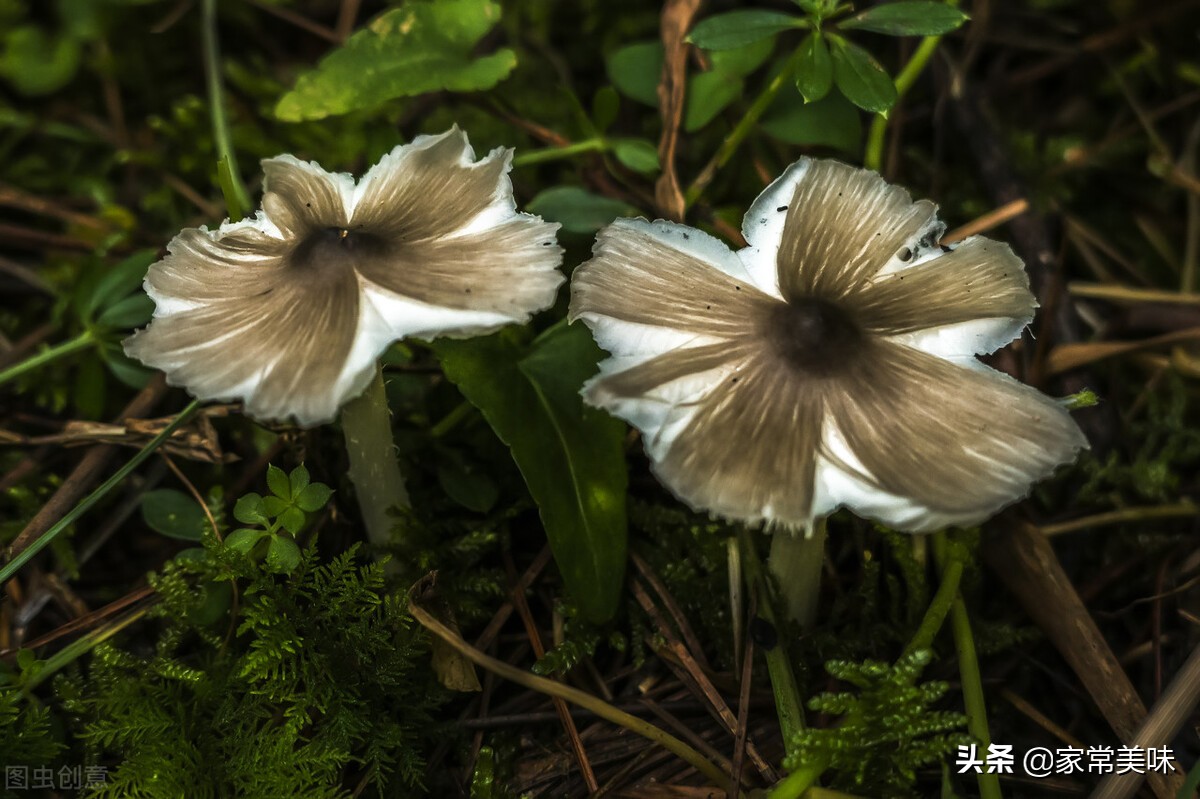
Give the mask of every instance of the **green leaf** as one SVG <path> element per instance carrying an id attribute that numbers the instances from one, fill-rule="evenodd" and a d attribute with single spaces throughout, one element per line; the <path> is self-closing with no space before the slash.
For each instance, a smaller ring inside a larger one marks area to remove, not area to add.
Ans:
<path id="1" fill-rule="evenodd" d="M 277 117 L 286 121 L 311 120 L 371 107 L 392 99 L 441 90 L 465 92 L 489 89 L 509 74 L 517 63 L 514 51 L 506 49 L 475 59 L 472 51 L 500 19 L 500 5 L 489 0 L 438 0 L 434 2 L 412 2 L 382 14 L 338 49 L 323 58 L 315 70 L 300 76 L 294 89 L 283 96 L 274 110 Z"/>
<path id="2" fill-rule="evenodd" d="M 854 104 L 865 110 L 877 113 L 884 113 L 893 106 L 897 99 L 897 93 L 893 80 L 879 63 L 866 50 L 836 35 L 829 35 L 835 82 L 840 91 Z"/>
<path id="3" fill-rule="evenodd" d="M 564 232 L 579 233 L 593 233 L 617 217 L 635 214 L 638 210 L 621 201 L 593 194 L 579 187 L 562 186 L 545 190 L 537 195 L 527 206 L 528 211 L 550 221 L 560 223 Z"/>
<path id="4" fill-rule="evenodd" d="M 106 271 L 96 284 L 83 306 L 83 315 L 88 319 L 94 318 L 95 314 L 117 304 L 141 286 L 149 268 L 157 259 L 157 252 L 153 250 L 142 250 L 125 259 Z"/>
<path id="5" fill-rule="evenodd" d="M 279 517 L 285 510 L 291 506 L 291 501 L 273 495 L 263 498 L 263 509 L 267 516 L 272 518 Z"/>
<path id="6" fill-rule="evenodd" d="M 267 531 L 261 529 L 243 528 L 239 528 L 228 535 L 224 540 L 224 546 L 231 549 L 245 553 L 249 553 L 252 548 L 265 536 L 270 535 Z"/>
<path id="7" fill-rule="evenodd" d="M 329 486 L 321 483 L 312 483 L 303 488 L 295 497 L 296 507 L 306 512 L 316 512 L 326 505 L 333 493 Z"/>
<path id="8" fill-rule="evenodd" d="M 235 505 L 233 513 L 236 520 L 244 524 L 264 524 L 268 522 L 269 518 L 265 510 L 263 497 L 256 493 L 251 493 L 241 497 Z"/>
<path id="9" fill-rule="evenodd" d="M 635 171 L 645 174 L 656 174 L 661 168 L 658 157 L 657 150 L 654 144 L 644 139 L 620 139 L 613 142 L 614 156 L 625 166 Z"/>
<path id="10" fill-rule="evenodd" d="M 143 519 L 150 528 L 166 536 L 180 540 L 199 541 L 209 525 L 206 514 L 199 504 L 189 495 L 175 489 L 160 489 L 148 492 L 142 497 L 141 510 Z"/>
<path id="11" fill-rule="evenodd" d="M 102 312 L 96 321 L 98 326 L 115 330 L 125 330 L 143 326 L 149 322 L 155 307 L 154 301 L 144 293 L 137 293 L 115 303 Z"/>
<path id="12" fill-rule="evenodd" d="M 277 573 L 291 573 L 301 561 L 301 552 L 295 540 L 289 536 L 283 535 L 273 535 L 268 546 L 266 561 L 268 568 Z"/>
<path id="13" fill-rule="evenodd" d="M 511 452 L 537 505 L 563 579 L 586 618 L 599 623 L 610 618 L 618 606 L 626 559 L 625 495 L 627 476 L 623 450 L 624 424 L 601 411 L 585 406 L 579 394 L 583 382 L 595 372 L 595 364 L 603 355 L 584 326 L 558 324 L 541 336 L 526 355 L 507 332 L 465 341 L 442 340 L 434 343 L 446 375 L 479 410 Z"/>
<path id="14" fill-rule="evenodd" d="M 660 41 L 647 41 L 628 45 L 616 51 L 608 57 L 606 65 L 608 76 L 618 91 L 634 100 L 653 107 L 658 105 L 657 88 L 661 73 L 663 61 L 663 47 Z"/>
<path id="15" fill-rule="evenodd" d="M 0 76 L 8 80 L 17 91 L 24 95 L 33 96 L 51 94 L 68 84 L 75 75 L 80 63 L 81 52 L 79 42 L 68 36 L 50 36 L 37 25 L 25 25 L 8 30 L 0 41 Z"/>
<path id="16" fill-rule="evenodd" d="M 900 2 L 888 3 L 875 6 L 852 17 L 840 21 L 837 26 L 842 29 L 858 29 L 896 36 L 922 35 L 922 36 L 943 34 L 957 29 L 970 18 L 965 13 L 944 3 L 931 0 L 904 0 Z"/>
<path id="17" fill-rule="evenodd" d="M 744 83 L 742 79 L 733 74 L 713 70 L 692 76 L 689 80 L 684 118 L 685 131 L 692 132 L 702 129 L 722 110 L 735 101 L 744 93 Z"/>
<path id="18" fill-rule="evenodd" d="M 111 373 L 122 383 L 131 388 L 138 390 L 142 389 L 154 372 L 138 362 L 125 355 L 118 343 L 106 341 L 100 350 L 100 355 Z"/>
<path id="19" fill-rule="evenodd" d="M 712 70 L 743 77 L 752 73 L 768 59 L 776 46 L 773 39 L 765 39 L 741 47 L 725 50 L 710 52 L 710 56 Z"/>
<path id="20" fill-rule="evenodd" d="M 486 474 L 466 464 L 461 457 L 456 455 L 448 458 L 438 466 L 437 474 L 439 485 L 451 499 L 466 508 L 479 513 L 484 513 L 492 508 L 499 496 L 499 490 L 495 482 Z"/>
<path id="21" fill-rule="evenodd" d="M 827 46 L 820 32 L 814 32 L 801 44 L 796 76 L 796 87 L 806 102 L 813 102 L 821 99 L 827 95 L 833 83 L 833 69 L 831 57 Z"/>
<path id="22" fill-rule="evenodd" d="M 291 484 L 288 475 L 280 468 L 273 465 L 269 465 L 267 475 L 267 481 L 268 487 L 274 495 L 286 501 L 290 501 L 292 498 Z"/>
<path id="23" fill-rule="evenodd" d="M 714 50 L 731 49 L 772 37 L 785 30 L 807 26 L 805 19 L 780 12 L 765 10 L 739 10 L 721 14 L 705 19 L 694 27 L 688 37 L 689 41 L 705 49 Z"/>
<path id="24" fill-rule="evenodd" d="M 614 123 L 618 115 L 620 99 L 616 90 L 611 86 L 604 86 L 597 90 L 593 98 L 592 107 L 592 121 L 597 131 L 603 133 Z"/>
<path id="25" fill-rule="evenodd" d="M 294 535 L 299 533 L 303 527 L 306 520 L 305 513 L 295 506 L 290 506 L 283 511 L 279 516 L 279 521 L 283 528 Z"/>
<path id="26" fill-rule="evenodd" d="M 308 471 L 305 466 L 302 464 L 294 468 L 289 475 L 289 497 L 296 498 L 310 483 L 310 476 Z"/>
<path id="27" fill-rule="evenodd" d="M 854 156 L 860 153 L 862 136 L 861 113 L 838 91 L 830 91 L 823 99 L 806 104 L 799 92 L 787 86 L 759 122 L 762 130 L 772 137 L 789 144 L 806 145 L 822 145 L 836 148 Z"/>

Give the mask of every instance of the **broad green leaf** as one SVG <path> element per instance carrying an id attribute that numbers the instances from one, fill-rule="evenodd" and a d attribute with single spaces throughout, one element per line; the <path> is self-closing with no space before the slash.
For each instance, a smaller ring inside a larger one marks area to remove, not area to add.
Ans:
<path id="1" fill-rule="evenodd" d="M 896 36 L 923 35 L 939 35 L 955 30 L 970 18 L 965 13 L 944 3 L 933 0 L 905 0 L 898 2 L 881 4 L 839 22 L 838 27 L 845 29 L 858 29 Z"/>
<path id="2" fill-rule="evenodd" d="M 618 91 L 632 99 L 650 106 L 658 106 L 657 88 L 661 75 L 663 60 L 663 49 L 660 41 L 647 41 L 628 45 L 616 51 L 608 57 L 606 64 L 608 75 Z"/>
<path id="3" fill-rule="evenodd" d="M 875 58 L 862 48 L 839 36 L 829 35 L 835 82 L 840 91 L 854 104 L 865 110 L 877 113 L 884 113 L 893 106 L 897 99 L 897 93 L 893 80 Z"/>
<path id="4" fill-rule="evenodd" d="M 142 326 L 148 323 L 155 308 L 155 303 L 150 297 L 143 293 L 138 293 L 127 297 L 113 304 L 103 311 L 96 321 L 98 326 L 115 330 L 125 330 Z"/>
<path id="5" fill-rule="evenodd" d="M 560 223 L 564 232 L 579 233 L 593 233 L 618 217 L 636 214 L 636 209 L 621 201 L 593 194 L 579 187 L 562 186 L 545 190 L 537 195 L 527 206 L 527 210 L 550 221 Z"/>
<path id="6" fill-rule="evenodd" d="M 288 475 L 280 468 L 273 465 L 268 465 L 267 480 L 268 487 L 274 495 L 284 500 L 290 501 L 292 497 L 290 481 Z"/>
<path id="7" fill-rule="evenodd" d="M 5 32 L 0 40 L 0 76 L 8 80 L 17 91 L 24 95 L 33 96 L 50 94 L 65 86 L 74 77 L 79 66 L 81 54 L 79 42 L 68 36 L 52 36 L 36 25 L 24 25 Z"/>
<path id="8" fill-rule="evenodd" d="M 264 524 L 268 522 L 269 518 L 266 512 L 263 498 L 256 493 L 251 493 L 241 497 L 235 505 L 233 513 L 236 520 L 244 524 Z"/>
<path id="9" fill-rule="evenodd" d="M 827 46 L 820 32 L 814 32 L 801 44 L 796 76 L 796 87 L 806 102 L 813 102 L 821 99 L 827 95 L 833 83 L 833 69 L 831 57 Z"/>
<path id="10" fill-rule="evenodd" d="M 633 170 L 645 174 L 655 174 L 661 169 L 656 148 L 653 143 L 643 139 L 620 139 L 613 142 L 614 155 L 620 163 Z"/>
<path id="11" fill-rule="evenodd" d="M 689 79 L 684 118 L 685 131 L 692 132 L 702 129 L 722 110 L 735 101 L 744 93 L 744 83 L 742 79 L 730 73 L 712 70 L 708 72 L 696 74 Z"/>
<path id="12" fill-rule="evenodd" d="M 270 535 L 267 531 L 260 529 L 244 528 L 240 528 L 229 534 L 224 540 L 224 546 L 247 554 L 264 536 Z"/>
<path id="13" fill-rule="evenodd" d="M 142 285 L 149 267 L 157 260 L 157 252 L 153 250 L 142 250 L 132 255 L 105 271 L 104 275 L 97 281 L 90 294 L 83 303 L 83 315 L 90 320 L 95 314 L 104 310 L 124 299 Z"/>
<path id="14" fill-rule="evenodd" d="M 743 77 L 753 72 L 769 58 L 774 49 L 775 42 L 769 38 L 740 47 L 726 50 L 712 51 L 709 55 L 712 71 L 718 71 Z"/>
<path id="15" fill-rule="evenodd" d="M 791 144 L 804 145 L 821 145 L 833 147 L 855 156 L 859 154 L 861 146 L 861 113 L 838 91 L 831 91 L 821 100 L 806 104 L 798 92 L 788 87 L 782 91 L 760 122 L 761 129 L 772 137 Z"/>
<path id="16" fill-rule="evenodd" d="M 266 562 L 270 569 L 278 573 L 291 573 L 301 561 L 301 553 L 298 545 L 290 536 L 282 535 L 273 535 L 268 546 Z"/>
<path id="17" fill-rule="evenodd" d="M 506 332 L 471 340 L 434 342 L 446 375 L 482 413 L 502 441 L 508 445 L 541 514 L 554 556 L 568 588 L 586 618 L 599 623 L 612 617 L 620 598 L 626 557 L 625 495 L 627 476 L 623 450 L 624 424 L 601 411 L 585 406 L 578 392 L 602 355 L 585 327 L 557 325 L 541 336 L 527 353 Z"/>
<path id="18" fill-rule="evenodd" d="M 111 373 L 122 383 L 131 388 L 139 390 L 144 387 L 154 372 L 138 362 L 125 355 L 119 343 L 113 342 L 105 342 L 99 350 L 100 356 Z"/>
<path id="19" fill-rule="evenodd" d="M 601 133 L 607 130 L 616 120 L 618 114 L 620 99 L 618 94 L 612 86 L 602 86 L 594 95 L 592 105 L 592 121 L 596 129 Z"/>
<path id="20" fill-rule="evenodd" d="M 802 18 L 780 12 L 765 10 L 739 10 L 721 14 L 705 19 L 694 27 L 688 37 L 689 41 L 705 49 L 714 50 L 731 49 L 772 37 L 785 30 L 803 27 L 808 23 Z"/>
<path id="21" fill-rule="evenodd" d="M 432 2 L 412 0 L 402 7 L 385 12 L 322 60 L 315 70 L 300 76 L 294 89 L 283 96 L 275 108 L 276 117 L 288 121 L 311 120 L 371 107 L 392 99 L 441 90 L 465 92 L 489 89 L 509 74 L 517 63 L 513 50 L 503 49 L 476 59 L 472 53 L 484 35 L 494 27 L 500 16 L 500 5 L 488 0 L 439 0 Z"/>
<path id="22" fill-rule="evenodd" d="M 161 489 L 148 492 L 143 496 L 141 504 L 142 515 L 147 526 L 166 536 L 180 540 L 199 541 L 209 525 L 206 514 L 199 504 L 190 496 L 180 491 L 172 489 Z"/>
<path id="23" fill-rule="evenodd" d="M 304 512 L 314 512 L 324 507 L 334 492 L 327 485 L 320 483 L 311 483 L 298 492 L 295 497 L 296 506 Z"/>
<path id="24" fill-rule="evenodd" d="M 450 498 L 467 509 L 480 513 L 486 513 L 494 505 L 500 493 L 496 484 L 488 475 L 468 466 L 460 456 L 454 455 L 439 464 L 437 471 L 439 484 Z"/>

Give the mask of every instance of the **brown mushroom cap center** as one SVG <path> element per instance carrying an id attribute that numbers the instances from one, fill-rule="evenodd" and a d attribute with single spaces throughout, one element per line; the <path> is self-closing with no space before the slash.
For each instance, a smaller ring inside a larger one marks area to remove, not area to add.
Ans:
<path id="1" fill-rule="evenodd" d="M 327 227 L 313 230 L 300 241 L 292 252 L 288 262 L 290 268 L 304 274 L 307 280 L 332 280 L 356 269 L 358 265 L 365 260 L 386 257 L 390 243 L 384 238 L 371 233 L 338 227 Z"/>
<path id="2" fill-rule="evenodd" d="M 814 376 L 829 376 L 845 369 L 860 349 L 864 339 L 863 331 L 849 313 L 833 303 L 817 298 L 803 297 L 784 303 L 773 304 L 765 319 L 764 331 L 768 340 L 778 356 L 798 371 Z"/>

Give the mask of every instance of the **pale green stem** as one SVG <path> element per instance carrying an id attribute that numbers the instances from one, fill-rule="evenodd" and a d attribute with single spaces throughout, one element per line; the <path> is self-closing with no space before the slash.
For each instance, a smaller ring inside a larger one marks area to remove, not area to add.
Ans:
<path id="1" fill-rule="evenodd" d="M 826 534 L 826 521 L 824 517 L 815 521 L 808 535 L 794 535 L 785 531 L 776 532 L 772 537 L 771 548 L 767 564 L 769 572 L 775 579 L 786 610 L 791 620 L 797 622 L 803 631 L 811 631 L 816 619 Z"/>
<path id="2" fill-rule="evenodd" d="M 686 192 L 685 198 L 688 205 L 693 204 L 716 175 L 716 172 L 728 162 L 785 85 L 794 77 L 801 50 L 798 48 L 755 100 L 731 133 L 726 138 L 717 152 L 693 182 Z"/>
<path id="3" fill-rule="evenodd" d="M 75 337 L 46 349 L 28 359 L 13 365 L 0 372 L 0 385 L 53 361 L 90 346 L 94 340 L 90 331 L 86 330 Z"/>
<path id="4" fill-rule="evenodd" d="M 514 167 L 522 167 L 570 157 L 579 154 L 606 150 L 607 144 L 603 139 L 595 138 L 560 147 L 548 148 L 521 154 L 514 157 L 512 163 Z"/>
<path id="5" fill-rule="evenodd" d="M 202 28 L 206 81 L 215 146 L 219 160 L 224 160 L 228 167 L 233 192 L 239 209 L 230 209 L 231 218 L 244 212 L 251 207 L 248 193 L 241 177 L 233 151 L 225 110 L 224 89 L 220 73 L 220 52 L 217 34 L 217 0 L 202 0 Z"/>
<path id="6" fill-rule="evenodd" d="M 962 690 L 967 719 L 968 731 L 986 752 L 991 742 L 986 710 L 986 705 L 977 655 L 967 610 L 960 594 L 956 594 L 950 606 L 951 625 L 958 657 Z M 950 552 L 946 532 L 940 531 L 934 534 L 934 550 L 945 580 L 947 572 L 958 557 Z M 1002 799 L 998 774 L 983 772 L 976 775 L 981 799 Z"/>
<path id="7" fill-rule="evenodd" d="M 776 646 L 764 649 L 781 729 L 786 749 L 791 752 L 795 735 L 805 728 L 802 704 L 793 671 L 785 636 L 781 636 Z M 764 574 L 750 532 L 743 527 L 739 531 L 742 570 L 747 584 L 757 597 L 757 613 L 774 628 L 778 629 L 779 624 L 774 612 L 773 596 Z"/>
<path id="8" fill-rule="evenodd" d="M 913 85 L 935 51 L 942 37 L 938 35 L 925 37 L 911 58 L 895 79 L 895 85 L 897 92 L 897 103 Z M 881 171 L 887 121 L 887 116 L 880 114 L 873 118 L 869 131 L 864 160 L 865 168 Z"/>
<path id="9" fill-rule="evenodd" d="M 964 566 L 961 558 L 952 556 L 942 569 L 940 584 L 916 632 L 902 654 L 908 655 L 918 650 L 929 649 L 944 623 L 945 619 L 957 597 Z"/>
<path id="10" fill-rule="evenodd" d="M 200 400 L 194 400 L 168 425 L 120 469 L 97 488 L 44 533 L 16 556 L 0 570 L 0 586 L 13 576 L 24 564 L 45 547 L 116 486 L 170 437 L 172 433 L 189 419 L 200 406 Z"/>
<path id="11" fill-rule="evenodd" d="M 376 546 L 388 543 L 393 523 L 389 510 L 393 507 L 407 507 L 410 502 L 396 456 L 389 409 L 381 371 L 377 365 L 374 377 L 364 393 L 344 406 L 341 413 L 341 422 L 350 463 L 349 478 L 354 485 L 369 541 Z"/>

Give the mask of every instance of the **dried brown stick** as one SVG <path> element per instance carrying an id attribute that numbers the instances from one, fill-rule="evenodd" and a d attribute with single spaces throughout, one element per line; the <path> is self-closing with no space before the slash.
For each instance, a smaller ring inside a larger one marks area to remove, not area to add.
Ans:
<path id="1" fill-rule="evenodd" d="M 677 174 L 675 160 L 680 126 L 684 112 L 688 47 L 685 38 L 700 5 L 700 0 L 666 0 L 660 19 L 661 37 L 664 48 L 664 60 L 659 84 L 657 90 L 662 120 L 662 132 L 658 149 L 662 170 L 655 187 L 655 199 L 658 212 L 666 218 L 682 222 L 686 206 L 684 195 Z"/>
<path id="2" fill-rule="evenodd" d="M 749 731 L 750 692 L 752 681 L 754 649 L 754 640 L 748 637 L 746 642 L 745 651 L 741 653 L 741 668 L 739 699 L 733 764 L 731 773 L 734 785 L 740 784 Z M 746 630 L 757 614 L 757 596 L 752 592 L 746 615 Z M 733 794 L 727 794 L 727 799 L 737 799 Z"/>
<path id="3" fill-rule="evenodd" d="M 1130 745 L 1140 749 L 1160 748 L 1169 743 L 1182 727 L 1200 702 L 1200 645 L 1193 651 L 1132 738 Z M 1090 799 L 1127 799 L 1134 796 L 1146 775 L 1135 772 L 1107 776 L 1092 794 Z"/>
<path id="4" fill-rule="evenodd" d="M 1075 590 L 1048 541 L 1036 527 L 1022 522 L 1013 522 L 985 537 L 984 552 L 987 563 L 1064 657 L 1121 741 L 1131 743 L 1146 717 L 1145 706 Z M 1172 799 L 1181 781 L 1161 775 L 1150 777 L 1151 788 L 1160 799 Z"/>
<path id="5" fill-rule="evenodd" d="M 697 688 L 708 701 L 716 716 L 731 734 L 737 735 L 737 719 L 717 689 L 689 651 L 675 635 L 639 581 L 634 579 L 631 584 L 635 598 L 646 612 L 654 620 L 667 644 L 667 649 L 678 661 L 682 671 L 680 677 Z M 756 768 L 768 782 L 778 781 L 778 774 L 760 753 L 752 741 L 747 741 L 746 751 Z M 673 665 L 670 660 L 665 660 L 669 665 Z"/>
<path id="6" fill-rule="evenodd" d="M 42 508 L 38 511 L 8 548 L 7 558 L 11 559 L 22 552 L 75 506 L 102 476 L 109 462 L 120 448 L 114 444 L 104 444 L 90 449 Z M 129 417 L 145 417 L 169 391 L 162 374 L 157 374 L 130 402 L 117 417 L 117 422 Z"/>
<path id="7" fill-rule="evenodd" d="M 528 638 L 536 658 L 540 659 L 545 656 L 545 648 L 525 597 L 525 588 L 520 585 L 510 553 L 506 550 L 504 554 L 505 567 L 513 586 L 510 598 L 522 621 Z M 590 794 L 598 791 L 599 786 L 577 728 L 564 700 L 558 697 L 552 697 L 553 704 L 563 727 L 570 741 L 572 750 Z"/>

